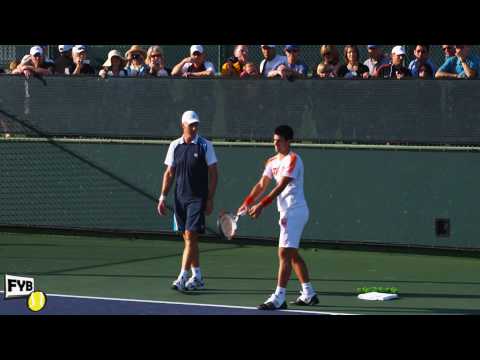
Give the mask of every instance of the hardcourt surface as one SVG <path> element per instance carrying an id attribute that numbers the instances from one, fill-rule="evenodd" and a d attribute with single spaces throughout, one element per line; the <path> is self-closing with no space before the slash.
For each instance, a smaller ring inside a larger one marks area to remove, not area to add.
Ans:
<path id="1" fill-rule="evenodd" d="M 309 268 L 312 282 L 319 295 L 320 304 L 311 308 L 289 305 L 289 311 L 262 312 L 253 308 L 269 296 L 276 286 L 277 256 L 275 246 L 240 245 L 232 242 L 214 243 L 207 240 L 201 241 L 201 266 L 207 289 L 185 294 L 171 290 L 170 285 L 178 274 L 183 246 L 182 241 L 40 234 L 6 233 L 0 231 L 0 274 L 2 278 L 0 290 L 4 290 L 3 274 L 31 276 L 35 278 L 35 289 L 47 293 L 47 305 L 41 312 L 33 313 L 26 308 L 26 299 L 4 299 L 3 291 L 0 295 L 0 314 L 194 314 L 302 315 L 307 314 L 480 314 L 480 259 L 469 257 L 426 255 L 349 250 L 305 249 L 300 251 Z M 398 287 L 400 299 L 383 302 L 357 300 L 356 288 L 364 286 Z M 287 301 L 297 298 L 299 285 L 294 275 L 288 286 Z"/>

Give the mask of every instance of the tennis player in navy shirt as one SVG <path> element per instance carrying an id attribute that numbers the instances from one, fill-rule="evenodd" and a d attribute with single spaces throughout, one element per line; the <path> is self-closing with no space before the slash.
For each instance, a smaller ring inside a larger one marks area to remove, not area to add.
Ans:
<path id="1" fill-rule="evenodd" d="M 183 253 L 181 272 L 178 277 L 172 284 L 172 289 L 180 291 L 187 291 L 201 289 L 205 286 L 200 269 L 198 237 L 205 232 L 205 216 L 212 213 L 214 205 L 213 201 L 216 189 L 218 176 L 216 155 L 212 143 L 198 135 L 199 125 L 199 118 L 196 112 L 190 110 L 183 113 L 181 121 L 183 133 L 181 137 L 171 142 L 165 160 L 166 169 L 163 178 L 161 193 L 157 209 L 160 215 L 166 215 L 166 198 L 173 180 L 175 180 L 174 203 L 174 230 L 182 232 L 185 245 Z M 190 268 L 193 274 L 189 277 Z"/>

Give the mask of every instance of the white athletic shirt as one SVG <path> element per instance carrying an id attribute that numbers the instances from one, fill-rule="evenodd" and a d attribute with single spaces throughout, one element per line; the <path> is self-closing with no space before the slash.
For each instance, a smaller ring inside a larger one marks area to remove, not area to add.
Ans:
<path id="1" fill-rule="evenodd" d="M 277 205 L 278 211 L 282 213 L 288 210 L 296 208 L 304 207 L 308 208 L 304 195 L 303 184 L 304 186 L 304 170 L 303 163 L 299 155 L 290 150 L 289 154 L 280 159 L 278 154 L 268 159 L 263 174 L 272 180 L 272 176 L 278 184 L 282 177 L 288 177 L 293 179 L 277 197 Z"/>

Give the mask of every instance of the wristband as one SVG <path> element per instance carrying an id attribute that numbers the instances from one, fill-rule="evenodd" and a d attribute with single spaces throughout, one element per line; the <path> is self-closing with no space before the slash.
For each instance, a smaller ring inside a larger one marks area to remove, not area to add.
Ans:
<path id="1" fill-rule="evenodd" d="M 260 202 L 260 204 L 264 207 L 268 206 L 272 201 L 272 200 L 268 195 L 264 197 Z"/>
<path id="2" fill-rule="evenodd" d="M 164 201 L 166 197 L 162 194 L 161 195 L 159 198 L 159 202 L 160 202 Z"/>
<path id="3" fill-rule="evenodd" d="M 247 206 L 247 207 L 251 205 L 254 201 L 254 198 L 250 195 L 246 197 L 243 203 L 243 205 Z"/>

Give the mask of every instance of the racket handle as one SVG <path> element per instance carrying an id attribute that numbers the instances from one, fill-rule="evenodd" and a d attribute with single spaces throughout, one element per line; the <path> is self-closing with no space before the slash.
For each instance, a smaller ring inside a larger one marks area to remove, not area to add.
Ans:
<path id="1" fill-rule="evenodd" d="M 237 217 L 240 216 L 246 215 L 247 211 L 247 209 L 244 209 L 244 210 L 237 213 Z"/>

